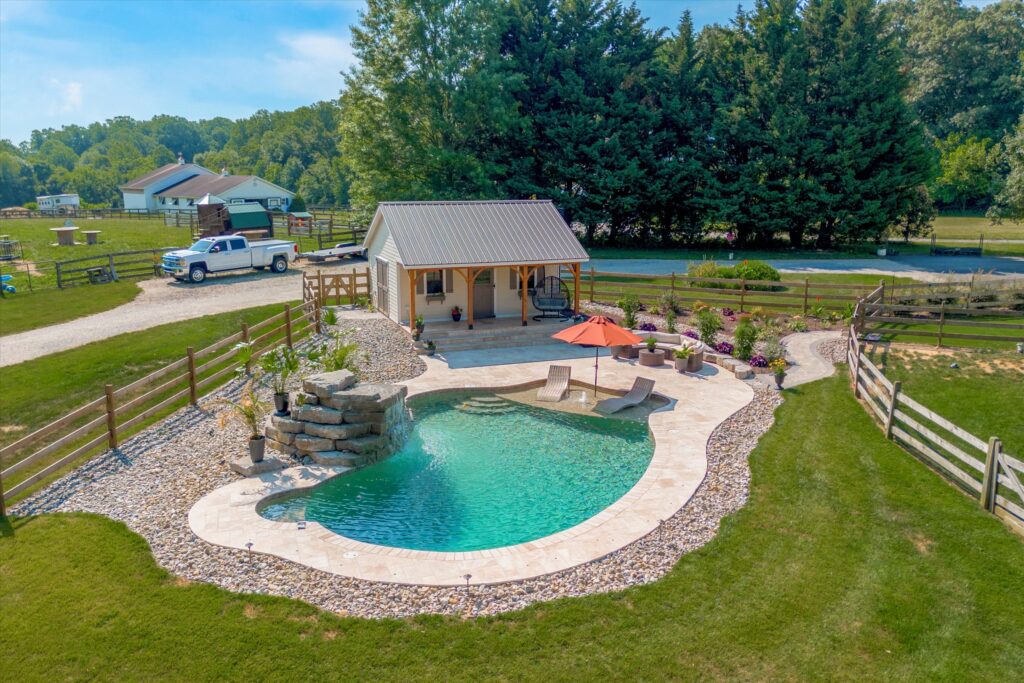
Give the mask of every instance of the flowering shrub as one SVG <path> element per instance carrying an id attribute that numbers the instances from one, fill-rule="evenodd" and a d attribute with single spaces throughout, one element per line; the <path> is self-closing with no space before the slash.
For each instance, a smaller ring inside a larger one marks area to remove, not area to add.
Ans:
<path id="1" fill-rule="evenodd" d="M 640 324 L 638 328 L 641 331 L 652 332 L 657 331 L 657 326 L 653 323 L 645 322 Z"/>
<path id="2" fill-rule="evenodd" d="M 751 357 L 749 364 L 751 367 L 762 368 L 768 367 L 768 361 L 766 357 L 760 354 L 758 354 Z"/>
<path id="3" fill-rule="evenodd" d="M 721 311 L 723 315 L 729 317 L 729 316 L 733 316 L 735 313 L 733 309 L 729 307 L 722 307 Z"/>
<path id="4" fill-rule="evenodd" d="M 716 344 L 715 346 L 716 352 L 727 355 L 733 355 L 734 347 L 730 342 L 723 341 Z"/>
<path id="5" fill-rule="evenodd" d="M 778 358 L 770 362 L 769 366 L 774 374 L 778 376 L 780 375 L 784 375 L 786 371 L 787 365 L 785 360 Z"/>
<path id="6" fill-rule="evenodd" d="M 696 331 L 692 330 L 687 330 L 682 333 L 683 337 L 684 336 L 692 339 L 699 340 L 700 336 Z"/>

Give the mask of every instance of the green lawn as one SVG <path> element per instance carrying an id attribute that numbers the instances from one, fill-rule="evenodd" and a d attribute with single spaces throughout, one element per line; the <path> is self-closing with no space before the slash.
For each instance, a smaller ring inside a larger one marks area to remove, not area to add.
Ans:
<path id="1" fill-rule="evenodd" d="M 0 298 L 0 336 L 43 327 L 114 308 L 135 299 L 142 291 L 134 281 L 122 281 L 103 285 L 74 287 L 62 290 L 54 289 L 42 289 L 34 291 L 23 291 Z"/>
<path id="2" fill-rule="evenodd" d="M 210 586 L 183 584 L 156 567 L 145 542 L 120 524 L 89 515 L 57 515 L 15 521 L 0 541 L 0 642 L 6 679 L 20 681 L 72 679 L 279 680 L 715 680 L 1016 680 L 1024 667 L 1024 541 L 902 450 L 888 442 L 851 395 L 843 376 L 791 390 L 776 424 L 751 456 L 752 492 L 746 508 L 725 521 L 716 540 L 684 558 L 666 579 L 619 593 L 556 601 L 499 617 L 466 620 L 428 617 L 398 621 L 368 621 L 338 617 L 288 599 L 234 594 Z"/>
<path id="3" fill-rule="evenodd" d="M 281 312 L 284 306 L 275 304 L 177 322 L 138 332 L 119 335 L 108 339 L 11 366 L 0 367 L 0 446 L 11 443 L 32 431 L 103 395 L 105 384 L 110 383 L 119 388 L 183 357 L 188 346 L 193 346 L 197 351 L 239 331 L 241 321 L 253 324 Z M 5 484 L 9 487 L 54 461 L 70 448 L 60 451 L 32 466 L 5 479 Z M 32 451 L 24 451 L 3 461 L 4 465 L 27 456 Z M 180 404 L 165 410 L 162 416 L 185 404 L 183 398 Z M 176 386 L 167 390 L 168 395 L 182 387 Z M 78 422 L 83 424 L 96 415 L 91 415 Z"/>
<path id="4" fill-rule="evenodd" d="M 91 246 L 79 244 L 73 247 L 58 247 L 53 245 L 56 241 L 49 228 L 62 226 L 66 219 L 62 217 L 33 219 L 0 219 L 0 233 L 7 234 L 21 242 L 26 259 L 34 261 L 64 260 L 114 252 L 150 249 L 175 246 L 186 246 L 191 243 L 191 233 L 187 227 L 166 227 L 161 218 L 129 219 L 102 219 L 72 218 L 73 223 L 83 230 L 100 230 L 99 244 Z M 85 242 L 84 236 L 78 236 L 75 240 Z"/>
<path id="5" fill-rule="evenodd" d="M 944 334 L 965 334 L 1004 337 L 1006 341 L 1000 340 L 981 340 L 944 337 L 942 343 L 944 347 L 1002 350 L 1013 350 L 1017 342 L 1024 341 L 1024 329 L 991 328 L 957 325 L 957 318 L 947 318 L 942 328 Z M 938 321 L 925 323 L 882 322 L 875 324 L 868 318 L 869 330 L 877 330 L 884 341 L 921 345 L 937 345 L 938 337 L 933 337 L 901 333 L 901 331 L 914 331 L 937 334 L 939 328 Z M 1024 324 L 1024 316 L 977 316 L 965 319 L 969 322 L 981 322 L 1019 324 Z"/>
<path id="6" fill-rule="evenodd" d="M 892 348 L 883 353 L 877 351 L 871 358 L 877 365 L 879 360 L 888 378 L 903 381 L 903 390 L 911 397 L 985 441 L 992 436 L 998 436 L 1003 442 L 1005 451 L 1024 458 L 1024 420 L 1021 415 L 1021 408 L 1024 404 L 1024 358 L 1017 353 L 983 352 L 966 353 L 947 350 L 938 353 L 907 348 Z M 958 368 L 950 367 L 955 362 Z"/>
<path id="7" fill-rule="evenodd" d="M 981 216 L 943 216 L 936 217 L 932 226 L 938 242 L 944 239 L 968 239 L 977 240 L 980 235 L 984 235 L 986 240 L 995 239 L 1019 239 L 1024 240 L 1024 224 L 1018 224 L 1010 222 L 1004 222 L 1000 225 L 993 225 L 988 218 Z"/>

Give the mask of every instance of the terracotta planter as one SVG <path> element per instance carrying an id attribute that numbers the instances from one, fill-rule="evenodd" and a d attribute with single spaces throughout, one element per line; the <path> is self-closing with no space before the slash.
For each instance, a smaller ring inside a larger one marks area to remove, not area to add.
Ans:
<path id="1" fill-rule="evenodd" d="M 289 413 L 289 397 L 288 393 L 275 393 L 274 396 L 275 407 L 278 414 L 283 415 Z"/>
<path id="2" fill-rule="evenodd" d="M 263 461 L 265 452 L 266 440 L 264 436 L 260 436 L 257 438 L 249 440 L 249 447 L 250 457 L 253 463 L 258 463 Z"/>
<path id="3" fill-rule="evenodd" d="M 657 349 L 650 351 L 645 348 L 639 350 L 639 362 L 641 366 L 650 367 L 656 367 L 664 365 L 665 358 L 663 352 L 659 349 Z"/>

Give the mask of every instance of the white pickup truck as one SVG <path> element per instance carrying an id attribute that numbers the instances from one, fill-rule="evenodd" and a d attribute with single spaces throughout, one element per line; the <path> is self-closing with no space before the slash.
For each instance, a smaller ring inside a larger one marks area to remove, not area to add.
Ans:
<path id="1" fill-rule="evenodd" d="M 202 283 L 206 278 L 207 274 L 233 270 L 253 268 L 259 270 L 269 267 L 274 273 L 284 273 L 298 254 L 297 243 L 281 240 L 262 240 L 250 242 L 243 236 L 235 235 L 201 238 L 187 249 L 168 252 L 162 258 L 162 270 L 178 280 L 187 280 L 193 283 Z"/>

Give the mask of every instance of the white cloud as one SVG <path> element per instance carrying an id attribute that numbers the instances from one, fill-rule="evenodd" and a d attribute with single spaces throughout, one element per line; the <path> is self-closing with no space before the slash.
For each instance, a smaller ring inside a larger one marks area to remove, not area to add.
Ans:
<path id="1" fill-rule="evenodd" d="M 273 88 L 308 97 L 310 101 L 337 98 L 342 85 L 341 72 L 346 71 L 356 60 L 349 41 L 334 34 L 315 32 L 300 32 L 277 37 L 283 51 L 267 54 L 274 80 Z"/>
<path id="2" fill-rule="evenodd" d="M 50 115 L 71 113 L 81 111 L 83 102 L 83 84 L 77 81 L 62 82 L 56 78 L 50 78 L 50 85 L 52 97 L 47 111 Z"/>

